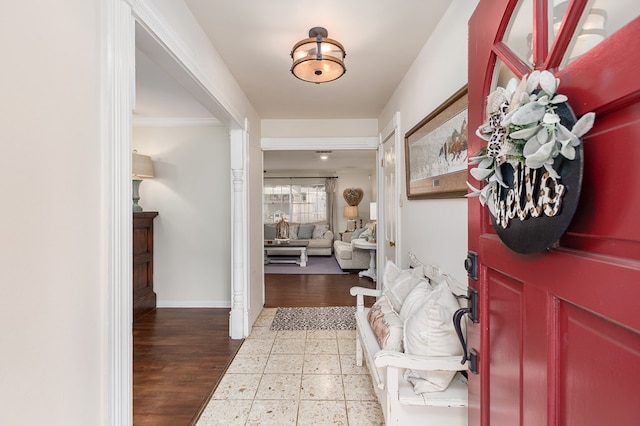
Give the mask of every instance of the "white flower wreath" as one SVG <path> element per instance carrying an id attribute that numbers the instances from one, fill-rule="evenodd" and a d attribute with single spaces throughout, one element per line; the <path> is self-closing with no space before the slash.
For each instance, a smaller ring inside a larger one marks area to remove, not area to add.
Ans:
<path id="1" fill-rule="evenodd" d="M 560 154 L 568 160 L 575 159 L 575 149 L 581 143 L 579 138 L 592 128 L 595 118 L 595 113 L 591 112 L 585 114 L 575 123 L 571 130 L 562 125 L 556 110 L 558 106 L 568 101 L 567 96 L 556 93 L 560 80 L 550 72 L 546 71 L 533 71 L 529 76 L 525 75 L 520 82 L 514 78 L 509 81 L 506 88 L 499 87 L 487 97 L 487 121 L 477 129 L 476 134 L 489 143 L 476 156 L 469 159 L 470 163 L 479 165 L 469 171 L 477 181 L 487 181 L 486 185 L 480 190 L 467 183 L 472 192 L 467 196 L 478 196 L 482 205 L 487 205 L 494 217 L 496 216 L 494 198 L 499 185 L 509 187 L 504 183 L 500 168 L 502 164 L 509 163 L 515 168 L 519 162 L 532 169 L 538 169 L 544 167 L 551 177 L 558 179 L 560 177 L 553 167 L 554 159 Z"/>

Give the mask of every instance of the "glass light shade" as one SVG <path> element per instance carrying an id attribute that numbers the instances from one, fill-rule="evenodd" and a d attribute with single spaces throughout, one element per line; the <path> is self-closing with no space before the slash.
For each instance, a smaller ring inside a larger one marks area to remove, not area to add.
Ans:
<path id="1" fill-rule="evenodd" d="M 342 45 L 337 41 L 327 38 L 328 33 L 323 27 L 314 27 L 309 32 L 309 38 L 303 40 L 295 44 L 292 50 L 291 55 L 293 62 L 291 72 L 298 78 L 304 81 L 316 83 L 322 83 L 332 81 L 337 79 L 345 73 L 346 69 L 343 61 L 346 53 Z"/>
<path id="2" fill-rule="evenodd" d="M 134 151 L 132 159 L 132 177 L 135 179 L 154 177 L 153 163 L 150 157 L 145 155 L 138 154 Z"/>
<path id="3" fill-rule="evenodd" d="M 356 217 L 358 217 L 358 210 L 357 206 L 345 206 L 343 210 L 343 216 L 352 219 Z"/>
<path id="4" fill-rule="evenodd" d="M 377 220 L 377 203 L 375 202 L 371 202 L 370 205 L 370 220 L 373 221 Z"/>

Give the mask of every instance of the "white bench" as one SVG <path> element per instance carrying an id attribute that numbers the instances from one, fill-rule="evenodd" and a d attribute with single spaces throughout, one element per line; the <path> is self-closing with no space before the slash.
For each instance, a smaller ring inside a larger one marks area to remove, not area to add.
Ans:
<path id="1" fill-rule="evenodd" d="M 362 367 L 363 355 L 370 373 L 375 391 L 380 402 L 387 425 L 412 425 L 416 424 L 440 426 L 455 425 L 467 425 L 468 392 L 466 378 L 459 372 L 467 369 L 467 363 L 461 365 L 461 356 L 445 357 L 437 357 L 415 356 L 390 350 L 381 350 L 367 319 L 369 308 L 364 308 L 364 296 L 381 297 L 382 290 L 352 287 L 350 291 L 351 295 L 356 296 L 356 325 L 357 329 L 356 348 L 356 364 Z M 445 391 L 414 394 L 413 385 L 403 378 L 404 369 L 459 371 Z M 425 265 L 418 261 L 413 254 L 410 254 L 411 267 L 421 268 L 426 277 L 432 280 L 442 275 L 438 267 Z M 457 296 L 466 295 L 466 288 L 450 289 Z"/>

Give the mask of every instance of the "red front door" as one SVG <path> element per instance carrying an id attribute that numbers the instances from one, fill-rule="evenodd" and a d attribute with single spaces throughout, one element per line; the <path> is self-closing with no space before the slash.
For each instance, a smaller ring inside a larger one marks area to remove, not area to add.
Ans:
<path id="1" fill-rule="evenodd" d="M 493 229 L 487 208 L 481 207 L 476 197 L 469 200 L 469 250 L 478 253 L 479 278 L 468 282 L 480 295 L 479 323 L 468 326 L 469 346 L 478 353 L 478 372 L 469 376 L 469 425 L 640 425 L 640 230 L 640 20 L 636 1 L 481 0 L 469 24 L 469 151 L 476 152 L 487 143 L 472 133 L 485 120 L 485 97 L 510 74 L 519 77 L 536 69 L 548 69 L 561 79 L 559 91 L 567 96 L 577 118 L 590 111 L 597 113 L 594 128 L 582 138 L 584 149 L 584 170 L 581 197 L 569 229 L 554 247 L 534 255 L 518 254 L 505 246 Z M 604 38 L 580 51 L 579 32 Z M 596 22 L 603 27 L 586 28 Z"/>

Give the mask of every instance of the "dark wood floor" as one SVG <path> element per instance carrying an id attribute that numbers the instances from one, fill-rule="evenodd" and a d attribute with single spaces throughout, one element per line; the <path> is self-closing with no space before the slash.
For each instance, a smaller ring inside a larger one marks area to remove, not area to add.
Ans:
<path id="1" fill-rule="evenodd" d="M 193 424 L 241 344 L 242 340 L 231 340 L 228 336 L 229 309 L 193 309 L 161 308 L 138 319 L 133 326 L 133 425 L 174 426 Z M 349 293 L 350 286 L 361 286 L 375 288 L 375 284 L 369 278 L 359 278 L 356 273 L 345 275 L 265 275 L 265 307 L 351 306 L 356 302 Z"/>

